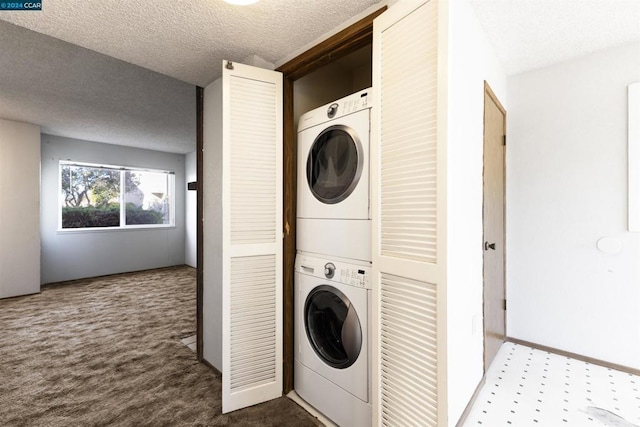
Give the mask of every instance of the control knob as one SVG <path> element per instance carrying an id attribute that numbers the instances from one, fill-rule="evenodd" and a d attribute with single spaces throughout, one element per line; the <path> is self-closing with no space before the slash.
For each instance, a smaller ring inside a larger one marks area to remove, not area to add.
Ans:
<path id="1" fill-rule="evenodd" d="M 330 105 L 327 110 L 327 114 L 328 118 L 333 118 L 336 114 L 338 110 L 340 104 L 334 103 Z"/>
<path id="2" fill-rule="evenodd" d="M 324 269 L 324 273 L 326 278 L 330 279 L 334 277 L 336 268 L 334 264 L 332 263 L 326 263 Z"/>

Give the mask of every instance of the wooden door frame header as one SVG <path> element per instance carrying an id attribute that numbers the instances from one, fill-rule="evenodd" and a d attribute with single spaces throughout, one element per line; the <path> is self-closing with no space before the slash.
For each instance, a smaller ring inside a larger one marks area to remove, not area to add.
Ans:
<path id="1" fill-rule="evenodd" d="M 371 43 L 373 31 L 373 20 L 387 9 L 387 5 L 379 9 L 313 47 L 277 68 L 276 71 L 280 71 L 284 74 L 284 78 L 294 81 L 316 70 L 321 67 L 330 63 Z"/>

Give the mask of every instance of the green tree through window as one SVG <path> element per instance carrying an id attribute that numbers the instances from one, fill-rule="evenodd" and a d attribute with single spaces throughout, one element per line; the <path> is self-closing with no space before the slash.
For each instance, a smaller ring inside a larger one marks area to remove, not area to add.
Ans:
<path id="1" fill-rule="evenodd" d="M 61 162 L 60 166 L 61 190 L 61 225 L 63 229 L 75 228 L 120 227 L 127 225 L 171 225 L 173 220 L 171 191 L 173 182 L 173 174 L 165 172 L 140 171 L 123 168 L 72 164 Z M 125 206 L 124 213 L 120 207 Z M 125 219 L 122 225 L 121 217 Z"/>

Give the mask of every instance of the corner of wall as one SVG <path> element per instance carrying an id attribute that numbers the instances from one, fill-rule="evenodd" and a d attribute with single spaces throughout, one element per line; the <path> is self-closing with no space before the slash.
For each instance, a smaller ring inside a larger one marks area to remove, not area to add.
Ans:
<path id="1" fill-rule="evenodd" d="M 0 298 L 10 297 L 40 292 L 40 151 L 41 141 L 40 126 L 32 124 L 0 119 L 0 218 L 0 279 Z M 7 183 L 19 183 L 19 185 L 7 185 Z"/>
<path id="2" fill-rule="evenodd" d="M 448 174 L 447 203 L 447 297 L 449 397 L 448 414 L 449 425 L 455 425 L 474 393 L 483 375 L 484 344 L 482 323 L 483 309 L 483 253 L 482 249 L 483 229 L 483 184 L 484 82 L 488 81 L 501 98 L 506 96 L 506 75 L 484 33 L 469 1 L 448 2 L 448 28 L 444 28 L 448 38 L 448 115 L 447 130 L 448 134 L 447 155 Z"/>

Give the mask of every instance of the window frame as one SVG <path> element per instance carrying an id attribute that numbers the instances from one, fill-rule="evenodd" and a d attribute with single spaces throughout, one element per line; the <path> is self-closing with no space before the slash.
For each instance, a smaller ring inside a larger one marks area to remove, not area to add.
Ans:
<path id="1" fill-rule="evenodd" d="M 58 195 L 57 216 L 58 220 L 57 233 L 83 233 L 123 231 L 150 229 L 160 229 L 175 228 L 176 195 L 175 188 L 175 171 L 118 165 L 71 161 L 69 160 L 60 160 L 58 163 L 58 182 L 57 189 Z M 120 226 L 102 227 L 62 228 L 62 212 L 64 205 L 64 201 L 62 187 L 62 175 L 61 171 L 64 166 L 70 166 L 112 170 L 119 171 L 120 175 L 120 189 L 118 198 L 120 206 Z M 137 224 L 127 225 L 126 222 L 125 184 L 126 186 L 125 172 L 141 172 L 162 173 L 168 175 L 170 178 L 167 183 L 168 187 L 169 209 L 169 215 L 170 219 L 168 224 Z"/>

